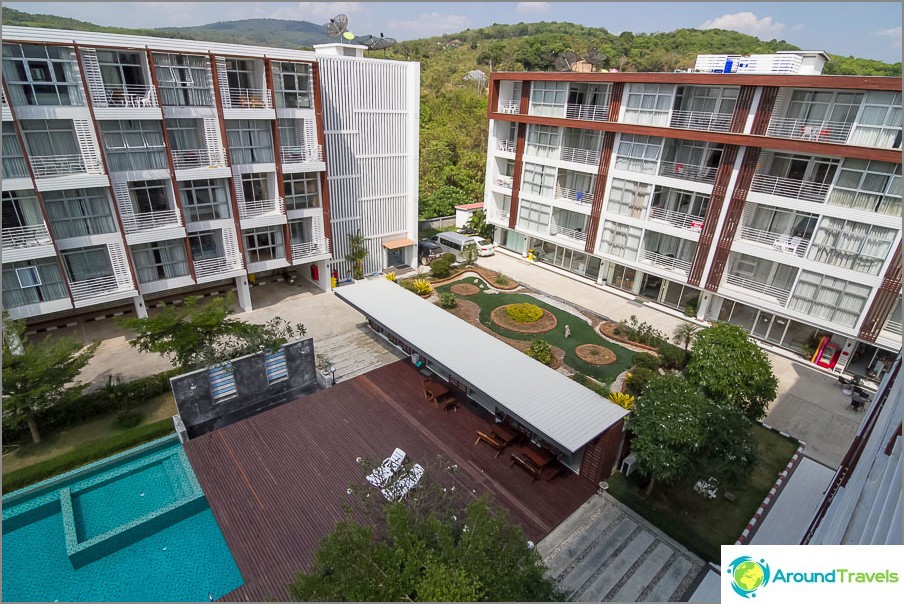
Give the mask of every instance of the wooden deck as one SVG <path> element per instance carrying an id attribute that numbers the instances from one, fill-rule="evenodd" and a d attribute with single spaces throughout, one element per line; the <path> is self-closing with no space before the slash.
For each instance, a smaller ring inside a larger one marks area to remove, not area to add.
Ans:
<path id="1" fill-rule="evenodd" d="M 456 481 L 479 494 L 489 492 L 497 502 L 509 510 L 510 519 L 522 525 L 528 538 L 538 542 L 575 510 L 596 490 L 596 485 L 568 471 L 553 480 L 532 482 L 532 478 L 518 467 L 510 467 L 509 451 L 494 459 L 495 451 L 486 445 L 474 445 L 476 430 L 487 426 L 488 416 L 480 417 L 467 402 L 456 412 L 444 413 L 425 400 L 421 390 L 423 376 L 406 361 L 400 361 L 185 443 L 185 449 L 244 579 L 244 585 L 222 598 L 231 601 L 288 600 L 287 586 L 298 571 L 309 567 L 319 542 L 344 515 L 343 506 L 351 503 L 347 488 L 353 484 L 367 485 L 358 457 L 380 461 L 398 447 L 407 452 L 406 462 L 431 463 L 438 455 L 459 466 Z"/>

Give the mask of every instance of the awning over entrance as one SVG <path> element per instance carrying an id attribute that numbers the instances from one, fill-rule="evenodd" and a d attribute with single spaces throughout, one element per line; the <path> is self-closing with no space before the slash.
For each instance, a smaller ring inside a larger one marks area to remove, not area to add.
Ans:
<path id="1" fill-rule="evenodd" d="M 392 250 L 396 249 L 415 245 L 415 242 L 410 239 L 403 238 L 394 240 L 382 242 L 382 246 L 388 250 Z"/>

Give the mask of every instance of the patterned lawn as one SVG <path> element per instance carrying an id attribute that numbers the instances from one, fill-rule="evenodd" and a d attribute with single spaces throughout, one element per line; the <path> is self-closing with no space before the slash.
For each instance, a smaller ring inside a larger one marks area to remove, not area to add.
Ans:
<path id="1" fill-rule="evenodd" d="M 485 293 L 487 286 L 486 282 L 478 279 L 482 288 L 481 294 L 455 297 L 475 302 L 480 308 L 480 319 L 484 326 L 505 337 L 527 341 L 542 339 L 565 351 L 564 363 L 579 372 L 610 384 L 621 373 L 632 366 L 635 353 L 612 342 L 605 340 L 595 332 L 592 326 L 583 318 L 547 304 L 528 294 L 514 293 Z M 503 328 L 491 321 L 490 314 L 495 308 L 505 305 L 526 302 L 534 304 L 555 315 L 558 321 L 557 327 L 551 331 L 539 334 L 523 334 Z M 575 348 L 583 344 L 596 344 L 610 349 L 616 354 L 617 360 L 610 365 L 600 366 L 591 365 L 579 359 L 575 353 Z M 451 287 L 457 283 L 475 283 L 475 277 L 469 277 L 437 288 L 437 293 L 451 293 Z M 570 327 L 570 337 L 566 338 L 564 333 L 566 325 Z"/>

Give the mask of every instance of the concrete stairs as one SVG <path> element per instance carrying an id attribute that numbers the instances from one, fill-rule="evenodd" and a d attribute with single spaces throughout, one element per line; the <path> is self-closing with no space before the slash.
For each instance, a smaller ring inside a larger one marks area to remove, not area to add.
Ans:
<path id="1" fill-rule="evenodd" d="M 537 547 L 547 566 L 549 574 L 555 579 L 569 601 L 600 602 L 681 601 L 705 564 L 698 558 L 610 496 L 604 494 L 594 496 L 539 543 Z"/>
<path id="2" fill-rule="evenodd" d="M 315 355 L 325 355 L 336 368 L 335 377 L 337 383 L 347 380 L 393 362 L 404 357 L 402 353 L 369 333 L 365 323 L 353 331 L 319 340 L 315 339 L 314 344 Z"/>

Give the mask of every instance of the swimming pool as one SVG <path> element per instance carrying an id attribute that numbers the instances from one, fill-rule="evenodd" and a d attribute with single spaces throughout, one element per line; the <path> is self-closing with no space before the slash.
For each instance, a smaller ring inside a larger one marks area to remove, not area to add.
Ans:
<path id="1" fill-rule="evenodd" d="M 3 573 L 2 596 L 4 601 L 201 601 L 220 598 L 244 582 L 183 450 L 175 436 L 168 436 L 55 478 L 3 496 Z"/>

